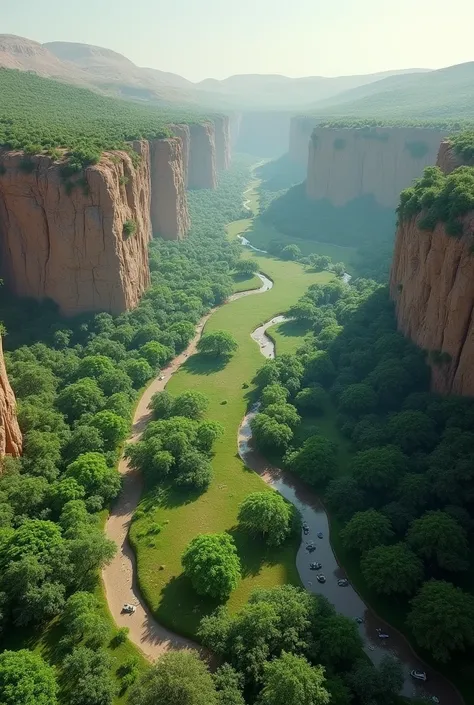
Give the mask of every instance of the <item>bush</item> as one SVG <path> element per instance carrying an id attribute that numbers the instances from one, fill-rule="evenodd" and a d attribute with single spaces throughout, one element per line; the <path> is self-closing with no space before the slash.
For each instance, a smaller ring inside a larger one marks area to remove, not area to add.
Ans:
<path id="1" fill-rule="evenodd" d="M 126 220 L 123 225 L 123 233 L 125 238 L 127 239 L 131 236 L 135 234 L 137 229 L 137 225 L 135 221 L 133 220 Z"/>

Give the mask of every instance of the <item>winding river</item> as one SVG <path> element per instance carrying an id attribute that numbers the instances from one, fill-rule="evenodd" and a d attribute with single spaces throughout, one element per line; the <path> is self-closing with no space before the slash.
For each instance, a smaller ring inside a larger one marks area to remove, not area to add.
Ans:
<path id="1" fill-rule="evenodd" d="M 372 661 L 377 665 L 388 652 L 396 657 L 403 666 L 404 677 L 403 696 L 425 697 L 428 702 L 438 702 L 442 705 L 463 705 L 464 701 L 453 685 L 438 673 L 430 668 L 417 657 L 404 637 L 377 616 L 365 603 L 350 583 L 345 587 L 338 587 L 338 580 L 346 577 L 343 569 L 338 563 L 331 546 L 328 516 L 321 501 L 313 489 L 292 474 L 270 464 L 252 445 L 251 421 L 258 411 L 258 402 L 244 417 L 238 433 L 238 446 L 239 454 L 246 466 L 258 473 L 262 478 L 297 508 L 309 528 L 309 533 L 303 536 L 296 560 L 297 568 L 303 585 L 310 592 L 323 595 L 333 604 L 338 612 L 352 619 L 363 618 L 359 628 L 364 645 L 364 649 Z M 284 316 L 277 316 L 253 331 L 251 337 L 258 344 L 263 355 L 268 358 L 275 358 L 275 345 L 266 332 L 269 328 L 285 320 Z M 427 683 L 421 683 L 410 676 L 410 670 L 426 671 Z M 321 562 L 322 570 L 314 572 L 310 569 L 310 562 Z M 317 573 L 323 573 L 327 581 L 321 585 L 316 579 Z M 310 554 L 305 547 L 313 541 L 317 549 Z M 390 636 L 387 640 L 379 638 L 379 631 Z M 320 532 L 323 538 L 317 538 Z"/>
<path id="2" fill-rule="evenodd" d="M 345 576 L 335 557 L 329 541 L 329 523 L 324 507 L 313 490 L 289 473 L 271 465 L 252 447 L 250 423 L 258 408 L 257 404 L 244 418 L 238 432 L 238 449 L 242 460 L 297 508 L 309 528 L 309 536 L 303 536 L 297 556 L 297 568 L 303 584 L 307 590 L 326 596 L 339 612 L 351 618 L 362 617 L 364 621 L 359 627 L 365 650 L 375 664 L 389 651 L 403 664 L 405 678 L 403 693 L 408 696 L 423 695 L 430 699 L 436 695 L 442 705 L 464 705 L 461 696 L 448 681 L 421 662 L 413 652 L 405 638 L 379 619 L 366 605 L 352 586 L 338 587 L 337 580 Z M 107 536 L 117 544 L 118 550 L 112 562 L 103 570 L 103 580 L 108 606 L 117 625 L 129 627 L 129 639 L 138 646 L 148 660 L 153 660 L 170 650 L 195 648 L 208 662 L 213 656 L 203 647 L 188 639 L 167 630 L 158 623 L 142 598 L 137 581 L 136 560 L 128 538 L 130 525 L 142 494 L 143 482 L 140 474 L 131 469 L 123 457 L 118 467 L 123 477 L 123 489 L 108 518 L 105 529 Z M 139 401 L 134 415 L 132 433 L 127 442 L 137 442 L 152 417 L 149 406 L 153 394 L 164 389 L 171 376 L 194 353 L 205 324 L 215 309 L 199 320 L 195 336 L 185 351 L 175 358 L 146 389 Z M 250 334 L 266 358 L 274 358 L 275 346 L 267 334 L 267 329 L 285 320 L 285 316 L 276 316 Z M 259 289 L 236 293 L 229 298 L 230 302 L 248 296 L 264 293 L 273 287 L 273 281 L 259 272 L 262 285 Z M 319 584 L 309 566 L 311 561 L 320 561 L 327 580 L 325 584 Z M 420 684 L 409 677 L 412 668 L 427 671 L 428 679 L 427 684 Z M 122 609 L 125 603 L 133 605 L 136 611 L 131 615 L 124 613 Z M 314 541 L 317 547 L 311 555 L 306 550 L 307 541 Z M 378 628 L 389 634 L 389 639 L 383 641 L 378 638 Z M 322 532 L 323 538 L 317 539 L 318 532 Z"/>

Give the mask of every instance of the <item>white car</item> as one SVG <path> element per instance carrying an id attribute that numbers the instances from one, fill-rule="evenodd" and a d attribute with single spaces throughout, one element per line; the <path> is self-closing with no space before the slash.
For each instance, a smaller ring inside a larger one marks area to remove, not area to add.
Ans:
<path id="1" fill-rule="evenodd" d="M 122 608 L 122 612 L 124 612 L 128 614 L 132 614 L 136 612 L 136 606 L 135 606 L 131 604 L 125 603 Z"/>
<path id="2" fill-rule="evenodd" d="M 417 680 L 424 681 L 424 683 L 427 679 L 427 676 L 425 672 L 419 670 L 413 669 L 415 670 L 410 671 L 410 675 L 415 679 Z"/>

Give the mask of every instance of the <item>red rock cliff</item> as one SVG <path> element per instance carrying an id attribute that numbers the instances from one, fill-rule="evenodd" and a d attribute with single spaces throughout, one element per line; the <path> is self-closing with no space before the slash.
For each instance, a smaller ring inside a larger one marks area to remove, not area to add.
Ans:
<path id="1" fill-rule="evenodd" d="M 214 123 L 207 122 L 203 124 L 193 124 L 190 128 L 190 147 L 188 177 L 188 187 L 194 189 L 215 189 L 217 185 L 216 160 L 215 133 Z"/>
<path id="2" fill-rule="evenodd" d="M 22 437 L 17 420 L 16 413 L 16 401 L 7 376 L 3 355 L 2 342 L 0 336 L 0 458 L 7 454 L 17 457 L 20 455 L 22 450 Z"/>
<path id="3" fill-rule="evenodd" d="M 179 137 L 182 142 L 183 161 L 184 171 L 184 175 L 185 187 L 187 187 L 188 183 L 189 157 L 190 153 L 190 129 L 189 125 L 181 124 L 177 125 L 173 124 L 169 126 L 174 136 Z"/>
<path id="4" fill-rule="evenodd" d="M 226 170 L 229 168 L 231 161 L 231 143 L 230 120 L 229 116 L 219 116 L 214 118 L 215 134 L 216 168 L 220 171 Z"/>
<path id="5" fill-rule="evenodd" d="M 418 128 L 390 128 L 357 129 L 315 128 L 310 139 L 306 188 L 307 197 L 313 200 L 328 199 L 336 206 L 342 206 L 354 199 L 371 194 L 379 204 L 386 207 L 396 207 L 401 191 L 410 185 L 413 180 L 421 175 L 425 167 L 434 164 L 443 134 L 437 130 Z"/>
<path id="6" fill-rule="evenodd" d="M 166 239 L 181 239 L 189 232 L 190 224 L 187 203 L 182 143 L 181 137 L 150 141 L 151 202 L 151 222 L 154 235 L 160 235 Z"/>
<path id="7" fill-rule="evenodd" d="M 149 150 L 148 142 L 133 142 L 133 148 L 141 156 L 136 168 L 126 152 L 105 153 L 98 164 L 85 169 L 82 184 L 70 189 L 61 174 L 61 165 L 45 155 L 26 158 L 22 153 L 4 152 L 0 154 L 0 222 L 1 272 L 6 284 L 17 295 L 40 299 L 50 298 L 58 304 L 62 315 L 72 315 L 87 311 L 106 311 L 116 314 L 135 306 L 149 283 L 147 246 L 151 236 Z M 135 228 L 134 232 L 127 234 L 127 227 Z"/>
<path id="8" fill-rule="evenodd" d="M 390 292 L 395 303 L 399 329 L 422 348 L 433 353 L 447 353 L 445 361 L 437 355 L 437 360 L 432 354 L 427 357 L 432 369 L 432 389 L 439 392 L 474 396 L 474 256 L 471 251 L 474 233 L 474 211 L 464 217 L 464 236 L 456 237 L 446 235 L 444 224 L 439 223 L 433 232 L 421 230 L 418 225 L 421 215 L 399 223 L 398 227 L 390 281 Z M 444 165 L 450 171 L 455 157 L 448 144 L 443 144 L 440 150 L 439 166 Z"/>

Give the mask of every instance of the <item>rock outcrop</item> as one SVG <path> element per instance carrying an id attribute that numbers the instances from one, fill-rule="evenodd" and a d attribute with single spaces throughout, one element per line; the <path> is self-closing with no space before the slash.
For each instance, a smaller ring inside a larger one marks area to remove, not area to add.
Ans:
<path id="1" fill-rule="evenodd" d="M 428 361 L 432 370 L 432 389 L 437 392 L 474 395 L 474 255 L 472 251 L 474 232 L 474 211 L 463 217 L 464 231 L 462 238 L 447 235 L 444 223 L 438 223 L 433 231 L 422 230 L 419 226 L 420 215 L 400 222 L 398 226 L 390 282 L 390 292 L 395 303 L 399 330 L 428 352 Z M 452 172 L 455 157 L 448 143 L 442 143 L 438 165 Z"/>
<path id="2" fill-rule="evenodd" d="M 135 160 L 126 152 L 105 153 L 99 163 L 85 169 L 81 178 L 71 181 L 64 178 L 61 164 L 46 156 L 25 157 L 22 152 L 0 152 L 0 228 L 1 274 L 10 290 L 17 295 L 41 300 L 49 298 L 57 303 L 62 314 L 68 316 L 87 311 L 106 311 L 117 314 L 135 306 L 149 283 L 149 275 L 147 247 L 151 236 L 150 209 L 149 142 L 139 141 L 131 145 L 138 156 Z"/>
<path id="3" fill-rule="evenodd" d="M 214 123 L 206 122 L 202 124 L 192 124 L 190 127 L 190 147 L 188 173 L 188 187 L 192 189 L 215 189 L 217 185 L 215 134 Z"/>
<path id="4" fill-rule="evenodd" d="M 462 165 L 462 160 L 456 153 L 451 143 L 447 139 L 441 143 L 438 154 L 437 164 L 445 174 L 449 174 L 457 168 Z"/>
<path id="5" fill-rule="evenodd" d="M 166 139 L 154 140 L 150 142 L 151 205 L 151 222 L 154 236 L 159 235 L 165 239 L 181 239 L 189 232 L 190 224 L 187 203 L 182 142 L 180 137 Z"/>
<path id="6" fill-rule="evenodd" d="M 313 200 L 328 199 L 334 206 L 342 206 L 353 200 L 371 194 L 377 203 L 385 207 L 393 208 L 397 205 L 400 192 L 422 174 L 424 167 L 434 164 L 443 134 L 439 130 L 419 128 L 387 128 L 366 129 L 332 128 L 314 128 L 310 139 L 306 188 L 307 197 Z"/>
<path id="7" fill-rule="evenodd" d="M 185 188 L 188 184 L 190 145 L 191 141 L 189 125 L 183 124 L 171 124 L 169 127 L 173 135 L 180 138 L 182 143 L 183 162 L 184 174 Z"/>
<path id="8" fill-rule="evenodd" d="M 22 437 L 18 423 L 16 413 L 16 400 L 8 379 L 4 361 L 1 337 L 0 338 L 0 458 L 7 454 L 17 457 L 20 455 L 22 450 Z"/>
<path id="9" fill-rule="evenodd" d="M 231 161 L 231 143 L 230 120 L 229 116 L 218 116 L 214 118 L 215 136 L 216 166 L 219 172 L 229 169 Z"/>

